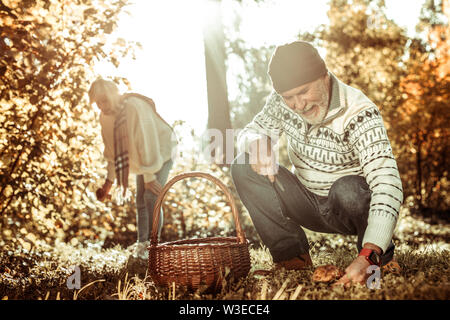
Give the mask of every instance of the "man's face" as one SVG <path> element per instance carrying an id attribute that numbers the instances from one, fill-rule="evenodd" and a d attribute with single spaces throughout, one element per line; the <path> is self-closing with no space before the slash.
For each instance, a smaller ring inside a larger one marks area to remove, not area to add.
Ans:
<path id="1" fill-rule="evenodd" d="M 287 106 L 302 117 L 307 122 L 313 125 L 321 123 L 327 114 L 329 101 L 329 91 L 330 79 L 328 75 L 327 75 L 314 81 L 286 91 L 281 94 Z"/>

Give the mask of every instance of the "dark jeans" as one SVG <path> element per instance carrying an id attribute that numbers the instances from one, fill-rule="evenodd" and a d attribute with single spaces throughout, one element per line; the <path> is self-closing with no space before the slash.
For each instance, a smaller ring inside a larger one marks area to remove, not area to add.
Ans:
<path id="1" fill-rule="evenodd" d="M 271 183 L 268 177 L 259 175 L 253 171 L 249 163 L 249 157 L 248 153 L 242 153 L 234 160 L 231 167 L 232 178 L 242 202 L 248 210 L 254 225 L 263 242 L 269 249 L 275 262 L 286 260 L 309 252 L 309 245 L 305 233 L 300 226 L 316 232 L 350 235 L 357 235 L 357 247 L 359 252 L 362 248 L 362 241 L 367 224 L 371 195 L 368 185 L 363 177 L 352 175 L 339 178 L 331 187 L 328 197 L 320 196 L 309 191 L 292 172 L 280 165 L 276 178 L 281 184 L 285 191 L 281 190 L 277 183 Z M 392 259 L 395 247 L 392 242 L 381 258 L 384 265 Z"/>
<path id="2" fill-rule="evenodd" d="M 139 242 L 143 242 L 148 241 L 152 231 L 153 217 L 154 206 L 158 197 L 149 190 L 145 189 L 143 175 L 136 175 L 137 194 L 136 195 L 137 219 L 137 237 Z M 163 187 L 167 181 L 168 176 L 173 164 L 172 159 L 163 164 L 162 168 L 155 174 L 157 179 Z M 158 229 L 158 236 L 160 235 L 163 222 L 163 212 L 161 207 Z"/>

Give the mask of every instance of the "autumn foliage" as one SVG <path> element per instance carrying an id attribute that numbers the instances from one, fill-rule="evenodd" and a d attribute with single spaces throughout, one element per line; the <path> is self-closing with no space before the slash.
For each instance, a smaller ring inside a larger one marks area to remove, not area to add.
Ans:
<path id="1" fill-rule="evenodd" d="M 450 67 L 449 63 L 450 41 L 450 30 L 442 26 L 428 27 L 428 35 L 427 42 L 414 41 L 410 47 L 410 58 L 408 62 L 408 74 L 402 79 L 401 89 L 405 98 L 398 111 L 399 115 L 396 128 L 399 148 L 399 156 L 403 171 L 403 176 L 408 180 L 407 189 L 413 196 L 418 211 L 431 211 L 435 210 L 444 211 L 450 207 L 448 173 L 450 152 L 449 143 L 449 131 L 450 115 L 449 111 L 450 91 Z M 426 51 L 427 43 L 435 48 L 430 52 Z"/>
<path id="2" fill-rule="evenodd" d="M 31 241 L 25 238 L 28 233 L 42 235 L 50 240 L 56 237 L 70 238 L 80 233 L 83 225 L 88 225 L 92 238 L 99 237 L 88 218 L 102 212 L 102 205 L 95 201 L 91 190 L 100 183 L 97 171 L 102 167 L 101 142 L 95 114 L 86 98 L 86 89 L 95 76 L 92 72 L 95 61 L 104 60 L 117 64 L 120 57 L 130 53 L 131 45 L 123 41 L 107 48 L 107 37 L 115 27 L 118 16 L 127 3 L 120 1 L 0 1 L 0 155 L 0 229 L 4 238 L 10 240 Z"/>
<path id="3" fill-rule="evenodd" d="M 114 295 L 127 299 L 200 299 L 206 297 L 180 291 L 161 290 L 137 277 L 127 281 L 129 251 L 125 248 L 136 240 L 136 211 L 134 197 L 122 207 L 109 200 L 104 203 L 97 201 L 95 191 L 104 181 L 106 171 L 102 153 L 103 147 L 97 115 L 89 105 L 86 92 L 90 84 L 97 76 L 93 71 L 98 60 L 118 66 L 121 58 L 132 54 L 139 44 L 112 36 L 120 16 L 126 9 L 129 0 L 0 0 L 0 248 L 0 297 L 60 298 L 60 290 L 64 298 L 77 297 L 66 287 L 69 265 L 80 265 L 83 269 L 83 281 L 94 283 L 91 289 L 82 292 L 82 298 L 109 299 Z M 431 219 L 434 213 L 443 213 L 447 221 L 450 204 L 448 174 L 449 163 L 450 37 L 448 24 L 450 0 L 425 1 L 419 25 L 422 36 L 412 38 L 384 14 L 384 0 L 330 0 L 328 14 L 331 24 L 320 26 L 315 32 L 299 34 L 299 39 L 310 41 L 326 50 L 325 59 L 330 70 L 346 83 L 362 90 L 381 110 L 402 178 L 405 200 L 393 239 L 398 247 L 395 255 L 406 270 L 401 276 L 388 275 L 381 290 L 330 291 L 325 283 L 312 283 L 313 270 L 296 273 L 283 272 L 264 279 L 251 276 L 235 285 L 230 283 L 215 299 L 296 299 L 300 297 L 307 299 L 448 299 L 450 291 L 448 287 L 448 226 L 441 219 L 436 226 Z M 165 216 L 161 241 L 210 236 L 227 236 L 235 233 L 229 205 L 217 187 L 203 180 L 190 179 L 177 182 L 168 193 L 164 204 Z M 238 22 L 235 30 L 224 30 L 228 62 L 239 62 L 242 72 L 234 77 L 238 93 L 230 103 L 230 118 L 235 129 L 243 128 L 261 108 L 271 88 L 266 69 L 273 47 L 251 48 L 239 37 Z M 259 247 L 259 239 L 247 213 L 235 192 L 228 169 L 196 162 L 195 152 L 187 153 L 175 163 L 169 177 L 188 171 L 203 171 L 212 174 L 229 186 L 236 199 L 246 237 L 252 242 L 252 267 L 271 268 L 272 262 L 267 249 Z M 343 270 L 357 253 L 352 237 L 309 232 L 311 255 L 317 265 L 335 264 Z M 281 153 L 281 163 L 288 166 L 287 154 Z M 128 85 L 127 78 L 115 78 L 115 82 Z M 414 210 L 422 215 L 418 220 L 409 216 Z"/>
<path id="4" fill-rule="evenodd" d="M 95 190 L 103 182 L 105 164 L 102 157 L 102 143 L 96 114 L 88 104 L 86 90 L 95 77 L 93 67 L 97 61 L 107 61 L 117 66 L 122 57 L 131 54 L 137 45 L 111 36 L 120 15 L 126 8 L 126 0 L 104 1 L 19 1 L 0 1 L 0 238 L 6 241 L 17 241 L 29 247 L 37 237 L 50 242 L 57 238 L 76 245 L 84 240 L 105 241 L 105 247 L 115 243 L 130 244 L 136 238 L 134 198 L 125 206 L 118 206 L 114 202 L 100 203 L 95 199 Z M 449 123 L 448 24 L 422 19 L 422 29 L 428 36 L 424 39 L 409 38 L 404 31 L 384 15 L 382 2 L 362 0 L 352 1 L 332 0 L 329 11 L 330 25 L 321 26 L 313 34 L 300 34 L 301 39 L 311 41 L 327 50 L 325 60 L 332 71 L 345 82 L 360 89 L 380 107 L 398 163 L 404 186 L 406 205 L 423 213 L 444 212 L 449 209 L 448 194 Z M 214 235 L 232 232 L 231 216 L 227 214 L 227 206 L 214 188 L 207 188 L 200 182 L 182 182 L 168 196 L 166 224 L 163 239 L 174 239 L 187 236 Z M 242 128 L 261 107 L 270 89 L 266 68 L 272 48 L 248 48 L 243 39 L 229 37 L 230 32 L 226 32 L 228 59 L 243 60 L 243 73 L 236 80 L 240 94 L 231 103 L 231 117 L 235 128 Z M 206 170 L 233 185 L 227 172 L 213 166 L 204 167 L 178 162 L 171 174 L 192 170 Z M 442 8 L 432 7 L 424 6 L 424 16 L 448 15 Z M 256 242 L 258 238 L 248 219 L 245 227 Z M 114 80 L 127 84 L 125 77 Z"/>
<path id="5" fill-rule="evenodd" d="M 397 161 L 403 184 L 405 199 L 404 205 L 416 212 L 426 215 L 445 213 L 449 208 L 448 185 L 449 131 L 448 127 L 449 119 L 448 105 L 450 91 L 449 62 L 449 29 L 444 21 L 430 21 L 425 17 L 435 17 L 439 15 L 450 17 L 449 1 L 445 1 L 436 7 L 433 1 L 427 1 L 423 8 L 419 25 L 426 37 L 410 38 L 403 29 L 398 26 L 384 14 L 382 2 L 362 0 L 352 1 L 332 0 L 328 14 L 331 24 L 321 27 L 309 38 L 327 50 L 326 61 L 331 70 L 344 82 L 361 90 L 380 108 Z"/>

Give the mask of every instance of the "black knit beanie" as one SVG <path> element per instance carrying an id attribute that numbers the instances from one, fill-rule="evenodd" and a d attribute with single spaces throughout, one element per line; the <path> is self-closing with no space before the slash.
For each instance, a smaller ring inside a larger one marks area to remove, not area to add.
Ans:
<path id="1" fill-rule="evenodd" d="M 309 43 L 302 41 L 297 41 L 277 47 L 271 58 L 269 65 L 268 74 L 270 75 L 274 89 L 279 93 L 284 92 L 302 85 L 316 80 L 327 73 L 326 65 L 316 49 Z"/>

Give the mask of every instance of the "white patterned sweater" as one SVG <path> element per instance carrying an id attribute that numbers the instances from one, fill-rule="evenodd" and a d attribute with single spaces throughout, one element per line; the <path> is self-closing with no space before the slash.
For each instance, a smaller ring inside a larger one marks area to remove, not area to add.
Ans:
<path id="1" fill-rule="evenodd" d="M 282 133 L 286 134 L 288 145 L 288 154 L 296 175 L 302 184 L 312 192 L 322 196 L 327 196 L 332 184 L 341 177 L 348 175 L 358 175 L 365 178 L 371 191 L 371 199 L 367 226 L 363 239 L 363 244 L 368 243 L 376 244 L 385 252 L 392 238 L 403 197 L 402 185 L 396 163 L 379 109 L 361 91 L 346 85 L 330 73 L 332 84 L 331 100 L 327 115 L 321 125 L 307 126 L 303 119 L 285 104 L 283 98 L 274 91 L 269 96 L 263 108 L 238 136 L 238 147 L 241 152 L 248 152 L 249 143 L 268 135 L 275 144 Z"/>

